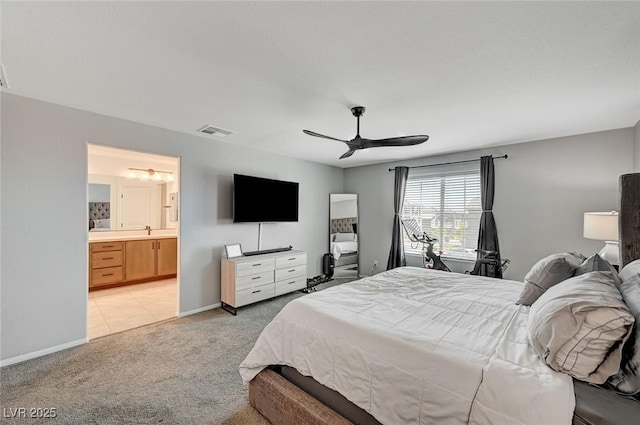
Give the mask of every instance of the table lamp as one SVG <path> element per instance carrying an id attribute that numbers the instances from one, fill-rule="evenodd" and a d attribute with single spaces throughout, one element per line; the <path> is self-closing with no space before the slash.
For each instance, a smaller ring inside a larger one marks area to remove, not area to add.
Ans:
<path id="1" fill-rule="evenodd" d="M 614 265 L 619 265 L 619 259 L 618 212 L 612 211 L 610 212 L 588 212 L 584 213 L 584 219 L 583 236 L 588 239 L 600 240 L 605 241 L 605 245 L 602 250 L 598 253 L 600 257 L 608 261 Z"/>

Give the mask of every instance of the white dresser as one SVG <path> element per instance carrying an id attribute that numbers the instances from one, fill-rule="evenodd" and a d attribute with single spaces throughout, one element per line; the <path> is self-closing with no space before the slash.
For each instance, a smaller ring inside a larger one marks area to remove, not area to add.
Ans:
<path id="1" fill-rule="evenodd" d="M 223 309 L 235 314 L 236 308 L 287 293 L 306 288 L 306 266 L 307 254 L 303 251 L 290 250 L 288 251 L 227 259 L 223 258 L 221 262 L 221 301 Z"/>

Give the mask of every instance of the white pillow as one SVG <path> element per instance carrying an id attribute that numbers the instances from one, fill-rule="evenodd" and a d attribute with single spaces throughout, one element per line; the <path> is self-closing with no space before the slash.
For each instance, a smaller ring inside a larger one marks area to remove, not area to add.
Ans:
<path id="1" fill-rule="evenodd" d="M 94 219 L 94 222 L 95 228 L 105 229 L 106 228 L 110 228 L 110 219 Z"/>
<path id="2" fill-rule="evenodd" d="M 340 242 L 355 241 L 355 234 L 353 233 L 337 233 L 335 236 L 334 241 L 336 242 Z"/>
<path id="3" fill-rule="evenodd" d="M 620 270 L 618 276 L 622 282 L 637 274 L 640 273 L 640 258 L 629 263 Z"/>
<path id="4" fill-rule="evenodd" d="M 602 384 L 611 376 L 616 374 L 620 367 L 623 345 L 630 335 L 635 320 L 625 303 L 611 276 L 611 272 L 594 271 L 577 276 L 556 284 L 544 292 L 531 306 L 527 327 L 527 335 L 531 346 L 541 359 L 554 370 L 568 374 L 580 380 L 598 384 Z"/>

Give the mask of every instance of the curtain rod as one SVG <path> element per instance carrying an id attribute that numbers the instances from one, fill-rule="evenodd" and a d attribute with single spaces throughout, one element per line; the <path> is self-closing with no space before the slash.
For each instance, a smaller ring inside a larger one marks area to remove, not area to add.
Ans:
<path id="1" fill-rule="evenodd" d="M 473 162 L 480 161 L 481 157 L 476 159 L 466 160 L 461 161 L 457 161 L 442 163 L 433 164 L 425 165 L 418 166 L 408 167 L 409 169 L 418 168 L 423 168 L 436 166 L 449 165 L 456 164 Z M 493 159 L 507 159 L 508 155 L 506 153 L 505 155 L 496 157 L 492 156 Z M 395 168 L 389 168 L 388 170 L 389 172 L 393 171 L 398 167 L 393 167 Z"/>

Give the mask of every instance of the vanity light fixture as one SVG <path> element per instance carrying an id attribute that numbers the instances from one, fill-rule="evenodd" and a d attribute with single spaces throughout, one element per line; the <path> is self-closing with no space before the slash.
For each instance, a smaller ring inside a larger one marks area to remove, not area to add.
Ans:
<path id="1" fill-rule="evenodd" d="M 139 175 L 135 171 L 141 171 L 142 173 L 139 177 L 144 180 L 152 179 L 156 181 L 161 181 L 165 180 L 161 174 L 166 174 L 166 180 L 169 181 L 174 181 L 173 172 L 158 170 L 151 169 L 128 168 L 129 171 L 127 175 L 128 178 L 135 178 Z"/>

